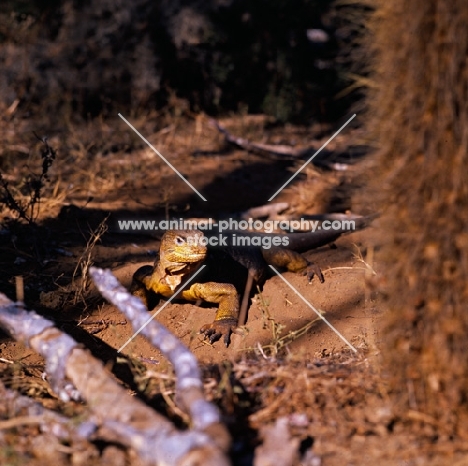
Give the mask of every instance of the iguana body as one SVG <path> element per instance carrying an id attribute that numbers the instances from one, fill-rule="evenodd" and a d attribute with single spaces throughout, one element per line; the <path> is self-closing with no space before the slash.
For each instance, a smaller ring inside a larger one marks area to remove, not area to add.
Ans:
<path id="1" fill-rule="evenodd" d="M 205 234 L 198 230 L 169 230 L 162 236 L 159 257 L 154 266 L 143 266 L 134 273 L 131 291 L 148 303 L 153 293 L 167 298 L 171 297 L 204 262 L 208 254 L 208 248 L 200 243 Z M 200 331 L 213 342 L 224 336 L 224 341 L 228 346 L 231 332 L 236 328 L 239 314 L 239 294 L 233 284 L 214 281 L 194 283 L 179 293 L 181 298 L 190 301 L 197 301 L 201 300 L 219 305 L 214 322 L 203 326 Z M 306 273 L 310 281 L 315 273 L 323 283 L 323 277 L 319 268 L 291 249 L 276 247 L 265 249 L 261 247 L 241 247 L 229 246 L 221 249 L 249 270 L 250 275 L 260 284 L 264 281 L 268 264 L 295 272 Z M 310 249 L 332 242 L 345 231 L 320 231 L 312 233 L 296 233 L 288 235 L 290 247 L 296 249 Z"/>
<path id="2" fill-rule="evenodd" d="M 149 300 L 148 293 L 154 293 L 167 298 L 171 297 L 190 276 L 199 268 L 206 258 L 207 254 L 207 247 L 200 244 L 200 240 L 204 237 L 203 232 L 196 230 L 170 230 L 163 235 L 160 248 L 159 259 L 154 266 L 143 266 L 134 273 L 131 292 L 142 298 L 146 304 Z M 214 341 L 224 334 L 228 343 L 231 331 L 236 327 L 239 308 L 239 298 L 234 285 L 227 283 L 208 282 L 194 284 L 180 292 L 180 298 L 190 301 L 196 301 L 201 300 L 219 305 L 215 320 L 212 324 L 206 325 L 200 330 Z"/>

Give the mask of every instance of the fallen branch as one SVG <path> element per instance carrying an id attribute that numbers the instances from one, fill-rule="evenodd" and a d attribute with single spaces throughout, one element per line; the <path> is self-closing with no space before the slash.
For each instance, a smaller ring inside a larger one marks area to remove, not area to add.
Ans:
<path id="1" fill-rule="evenodd" d="M 228 449 L 230 442 L 230 437 L 225 427 L 220 421 L 220 414 L 216 407 L 204 399 L 203 384 L 200 370 L 196 358 L 185 345 L 159 322 L 151 318 L 146 307 L 140 299 L 133 296 L 120 284 L 110 271 L 92 267 L 89 272 L 101 294 L 118 308 L 132 324 L 134 331 L 140 333 L 162 352 L 165 357 L 170 361 L 174 368 L 176 376 L 176 401 L 181 408 L 189 414 L 193 424 L 193 428 L 209 434 L 221 449 Z"/>
<path id="2" fill-rule="evenodd" d="M 239 215 L 242 219 L 257 218 L 261 218 L 265 217 L 272 218 L 289 208 L 289 203 L 283 202 L 279 203 L 272 203 L 251 208 L 243 212 Z"/>
<path id="3" fill-rule="evenodd" d="M 299 464 L 299 440 L 296 438 L 292 438 L 289 429 L 289 423 L 287 418 L 283 417 L 277 419 L 273 426 L 268 425 L 261 428 L 260 433 L 264 443 L 255 450 L 254 466 L 289 466 Z"/>
<path id="4" fill-rule="evenodd" d="M 72 420 L 49 409 L 28 397 L 20 394 L 12 390 L 6 389 L 0 382 L 0 397 L 4 406 L 6 406 L 10 419 L 0 422 L 0 430 L 1 430 L 28 424 L 38 424 L 41 432 L 52 434 L 62 440 L 74 441 L 78 439 L 89 438 L 93 435 L 97 428 L 96 420 L 92 420 L 92 416 L 80 414 L 81 421 Z"/>
<path id="5" fill-rule="evenodd" d="M 300 159 L 312 154 L 319 148 L 317 147 L 310 147 L 303 149 L 296 149 L 290 146 L 284 145 L 271 145 L 251 142 L 246 139 L 234 136 L 216 120 L 212 119 L 210 122 L 218 131 L 224 135 L 226 141 L 249 152 L 254 153 L 257 155 L 269 158 L 273 157 L 277 158 L 296 159 Z"/>
<path id="6" fill-rule="evenodd" d="M 26 311 L 21 304 L 14 303 L 0 292 L 0 326 L 13 336 L 16 340 L 31 347 L 45 358 L 47 374 L 53 388 L 62 400 L 82 398 L 86 401 L 91 414 L 96 421 L 97 432 L 92 429 L 81 434 L 86 437 L 92 436 L 106 441 L 119 443 L 134 450 L 144 464 L 161 466 L 192 465 L 224 466 L 229 464 L 224 454 L 210 436 L 198 430 L 180 432 L 166 419 L 152 410 L 137 399 L 128 394 L 124 388 L 117 384 L 107 372 L 100 361 L 96 360 L 88 351 L 83 349 L 69 336 L 56 329 L 52 322 L 31 311 Z"/>
<path id="7" fill-rule="evenodd" d="M 312 156 L 320 147 L 319 145 L 311 146 L 299 149 L 288 145 L 274 145 L 250 142 L 249 140 L 239 137 L 233 135 L 215 119 L 209 121 L 219 132 L 223 134 L 227 142 L 247 151 L 268 159 L 291 160 L 300 160 Z M 352 166 L 348 163 L 342 163 L 324 160 L 323 158 L 313 160 L 314 165 L 322 166 L 328 169 L 338 171 L 346 171 Z"/>

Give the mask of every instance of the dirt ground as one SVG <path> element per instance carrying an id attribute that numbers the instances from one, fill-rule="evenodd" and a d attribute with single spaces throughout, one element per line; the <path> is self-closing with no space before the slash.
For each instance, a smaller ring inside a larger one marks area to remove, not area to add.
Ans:
<path id="1" fill-rule="evenodd" d="M 160 240 L 145 234 L 123 234 L 116 231 L 117 220 L 175 217 L 217 217 L 267 203 L 268 198 L 304 162 L 262 157 L 228 145 L 203 115 L 164 121 L 154 116 L 132 122 L 209 201 L 203 203 L 184 182 L 118 119 L 85 128 L 65 127 L 49 135 L 49 144 L 58 150 L 40 206 L 42 211 L 35 225 L 24 225 L 7 219 L 15 214 L 5 209 L 0 239 L 0 289 L 14 299 L 15 275 L 24 277 L 26 305 L 49 317 L 111 367 L 122 383 L 153 405 L 163 389 L 171 395 L 173 386 L 160 375 L 172 372 L 161 354 L 139 335 L 124 350 L 125 361 L 119 360 L 116 352 L 133 334 L 132 328 L 116 308 L 103 301 L 83 276 L 91 264 L 111 269 L 125 286 L 129 286 L 133 272 L 142 265 L 153 263 Z M 365 230 L 345 235 L 329 246 L 306 252 L 304 256 L 320 265 L 326 280 L 322 285 L 316 277 L 308 284 L 305 277 L 287 272 L 282 275 L 358 350 L 355 355 L 278 276 L 269 277 L 262 291 L 253 298 L 244 335 L 234 335 L 228 349 L 219 341 L 211 345 L 197 332 L 202 325 L 213 321 L 215 308 L 180 302 L 168 305 L 157 317 L 194 352 L 205 372 L 207 395 L 220 406 L 235 440 L 232 455 L 235 464 L 251 464 L 253 448 L 259 443 L 259 429 L 286 415 L 293 434 L 300 439 L 302 452 L 310 448 L 313 454 L 301 464 L 318 465 L 419 465 L 466 464 L 465 448 L 433 436 L 430 423 L 415 412 L 412 419 L 395 419 L 386 386 L 389 375 L 379 372 L 379 321 L 381 314 L 366 283 L 379 278 L 379 263 L 373 263 L 372 225 Z M 368 213 L 368 206 L 356 204 L 354 194 L 365 159 L 361 161 L 358 130 L 348 129 L 330 143 L 322 161 L 346 163 L 346 170 L 331 170 L 309 165 L 274 201 L 289 203 L 288 213 L 296 217 L 327 212 Z M 60 410 L 65 409 L 42 378 L 43 359 L 6 335 L 0 333 L 0 370 L 5 384 Z M 307 128 L 271 125 L 264 117 L 234 117 L 222 121 L 233 133 L 259 142 L 317 148 L 330 137 L 332 128 L 321 126 Z M 35 169 L 38 143 L 29 137 L 30 123 L 22 122 L 4 136 L 2 170 L 11 186 L 19 185 L 27 172 Z M 32 427 L 10 429 L 0 440 L 10 448 L 11 463 L 3 452 L 2 464 L 40 464 L 43 459 L 28 448 L 27 434 L 34 435 Z M 86 464 L 99 463 L 99 458 L 90 454 Z M 164 409 L 174 418 L 178 416 L 166 405 Z M 98 230 L 104 219 L 107 231 Z"/>

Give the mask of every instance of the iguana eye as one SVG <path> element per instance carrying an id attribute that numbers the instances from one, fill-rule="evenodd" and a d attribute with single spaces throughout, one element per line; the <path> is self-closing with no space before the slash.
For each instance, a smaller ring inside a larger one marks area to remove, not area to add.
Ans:
<path id="1" fill-rule="evenodd" d="M 179 246 L 180 246 L 186 243 L 185 239 L 179 236 L 176 236 L 175 239 L 175 244 Z"/>

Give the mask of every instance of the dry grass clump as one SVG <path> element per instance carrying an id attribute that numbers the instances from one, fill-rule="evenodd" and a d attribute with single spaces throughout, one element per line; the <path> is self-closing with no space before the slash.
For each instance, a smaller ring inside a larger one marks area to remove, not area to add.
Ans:
<path id="1" fill-rule="evenodd" d="M 313 441 L 313 452 L 325 460 L 323 464 L 336 465 L 340 464 L 385 465 L 394 465 L 396 460 L 406 461 L 410 464 L 418 464 L 424 458 L 424 464 L 454 464 L 454 451 L 467 452 L 462 442 L 441 441 L 435 446 L 432 441 L 438 426 L 427 424 L 426 433 L 432 435 L 420 436 L 417 429 L 409 429 L 393 415 L 391 398 L 389 394 L 389 378 L 380 372 L 376 359 L 369 354 L 352 355 L 346 350 L 341 352 L 309 358 L 298 355 L 291 355 L 286 358 L 257 358 L 247 357 L 222 370 L 217 383 L 211 382 L 209 376 L 205 379 L 205 388 L 208 392 L 208 397 L 217 401 L 225 413 L 233 412 L 238 417 L 245 417 L 246 425 L 255 430 L 274 424 L 281 419 L 286 421 L 292 435 L 306 445 L 308 439 Z M 423 421 L 413 412 L 414 421 Z"/>
<path id="2" fill-rule="evenodd" d="M 468 235 L 466 227 L 466 216 L 468 205 L 468 63 L 466 58 L 468 53 L 468 3 L 464 0 L 445 2 L 433 0 L 376 1 L 376 11 L 369 23 L 372 34 L 369 47 L 373 57 L 373 81 L 379 85 L 370 91 L 368 125 L 378 145 L 372 196 L 378 196 L 382 214 L 380 239 L 383 246 L 380 256 L 387 281 L 382 288 L 387 315 L 384 351 L 389 370 L 396 376 L 392 388 L 397 392 L 400 414 L 424 413 L 424 424 L 436 424 L 438 434 L 445 437 L 457 434 L 466 438 L 468 421 L 468 360 L 466 356 L 468 325 L 467 301 L 468 295 Z"/>
<path id="3" fill-rule="evenodd" d="M 384 384 L 377 374 L 369 367 L 367 359 L 363 355 L 353 356 L 345 352 L 331 355 L 310 361 L 292 357 L 285 361 L 278 359 L 246 359 L 235 364 L 233 369 L 236 379 L 240 381 L 245 389 L 258 403 L 256 410 L 249 418 L 250 424 L 256 428 L 284 416 L 303 417 L 309 421 L 308 428 L 313 430 L 312 435 L 340 434 L 347 436 L 357 433 L 364 434 L 375 430 L 376 417 L 365 409 L 366 400 L 371 396 L 374 402 L 380 400 L 382 407 L 382 422 L 385 416 L 383 407 L 386 400 Z M 366 372 L 368 377 L 362 377 Z M 375 404 L 371 409 L 375 411 Z"/>

